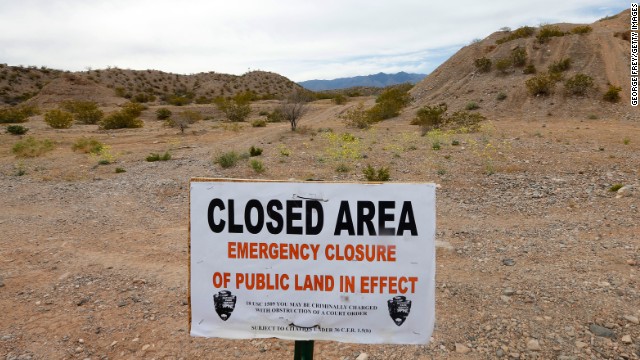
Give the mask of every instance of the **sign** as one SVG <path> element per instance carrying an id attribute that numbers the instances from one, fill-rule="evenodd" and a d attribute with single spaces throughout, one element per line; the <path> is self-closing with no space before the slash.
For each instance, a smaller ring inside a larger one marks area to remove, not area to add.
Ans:
<path id="1" fill-rule="evenodd" d="M 190 194 L 190 288 L 191 336 L 239 339 L 274 337 L 293 340 L 328 340 L 357 343 L 426 344 L 431 337 L 435 315 L 435 184 L 368 184 L 225 181 L 209 179 L 192 179 Z"/>

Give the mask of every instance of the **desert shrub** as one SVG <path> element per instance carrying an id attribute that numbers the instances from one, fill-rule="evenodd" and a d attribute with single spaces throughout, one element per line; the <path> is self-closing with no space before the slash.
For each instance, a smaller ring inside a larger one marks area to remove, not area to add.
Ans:
<path id="1" fill-rule="evenodd" d="M 213 162 L 218 164 L 223 168 L 230 168 L 236 165 L 240 158 L 239 154 L 237 152 L 233 151 L 229 151 L 222 154 L 217 157 Z"/>
<path id="2" fill-rule="evenodd" d="M 463 128 L 470 132 L 474 132 L 480 130 L 480 122 L 486 120 L 486 117 L 477 112 L 457 111 L 452 114 L 446 118 L 446 123 L 447 127 L 454 128 Z"/>
<path id="3" fill-rule="evenodd" d="M 267 125 L 267 121 L 263 119 L 257 119 L 251 122 L 252 127 L 266 127 Z"/>
<path id="4" fill-rule="evenodd" d="M 472 101 L 472 102 L 467 103 L 465 107 L 466 110 L 475 110 L 480 108 L 480 107 L 477 103 Z"/>
<path id="5" fill-rule="evenodd" d="M 29 129 L 23 126 L 19 125 L 10 125 L 6 128 L 7 132 L 8 133 L 14 135 L 22 135 L 26 134 Z"/>
<path id="6" fill-rule="evenodd" d="M 140 104 L 141 103 L 128 102 L 121 107 L 121 111 L 126 113 L 134 117 L 139 117 L 143 111 L 147 109 L 148 108 L 144 105 Z"/>
<path id="7" fill-rule="evenodd" d="M 586 34 L 592 32 L 593 28 L 587 25 L 586 25 L 584 26 L 580 26 L 574 27 L 571 31 L 571 33 L 576 34 L 581 34 L 579 35 Z"/>
<path id="8" fill-rule="evenodd" d="M 512 62 L 511 58 L 502 58 L 497 60 L 495 65 L 497 70 L 501 73 L 504 74 L 508 73 L 508 69 L 512 66 Z"/>
<path id="9" fill-rule="evenodd" d="M 216 104 L 219 110 L 223 112 L 229 121 L 234 122 L 241 122 L 245 120 L 251 112 L 250 104 L 241 99 L 243 98 L 237 98 L 232 100 L 226 99 L 219 99 L 215 101 Z"/>
<path id="10" fill-rule="evenodd" d="M 53 109 L 46 112 L 44 116 L 44 121 L 51 127 L 57 129 L 66 129 L 71 127 L 73 122 L 73 116 L 71 113 L 61 110 L 57 109 Z"/>
<path id="11" fill-rule="evenodd" d="M 526 49 L 521 47 L 517 47 L 511 51 L 510 57 L 512 65 L 517 67 L 521 67 L 525 65 L 527 61 L 527 54 Z"/>
<path id="12" fill-rule="evenodd" d="M 199 97 L 195 99 L 195 103 L 198 104 L 210 104 L 212 100 L 211 99 L 204 96 L 199 96 Z"/>
<path id="13" fill-rule="evenodd" d="M 332 101 L 337 105 L 342 105 L 346 103 L 348 99 L 347 98 L 347 97 L 341 94 L 337 94 L 333 97 Z"/>
<path id="14" fill-rule="evenodd" d="M 534 96 L 541 95 L 550 95 L 553 90 L 555 86 L 555 82 L 553 78 L 549 74 L 545 73 L 541 73 L 527 80 L 525 84 L 530 94 Z"/>
<path id="15" fill-rule="evenodd" d="M 174 118 L 170 118 L 165 121 L 165 125 L 171 127 L 176 127 L 180 129 L 183 134 L 184 130 L 193 124 L 203 119 L 201 112 L 189 110 L 184 110 L 178 114 Z"/>
<path id="16" fill-rule="evenodd" d="M 68 100 L 61 103 L 61 107 L 65 110 L 73 114 L 74 119 L 78 122 L 84 124 L 96 124 L 102 119 L 104 115 L 103 111 L 99 109 L 97 103 L 90 101 L 72 100 Z"/>
<path id="17" fill-rule="evenodd" d="M 174 95 L 169 95 L 164 98 L 164 101 L 171 105 L 178 106 L 182 106 L 187 105 L 191 103 L 193 99 L 193 94 L 172 94 Z"/>
<path id="18" fill-rule="evenodd" d="M 35 115 L 39 113 L 37 107 L 33 106 L 26 106 L 22 105 L 24 106 L 19 106 L 7 108 L 0 108 L 0 123 L 21 123 L 26 122 L 29 117 Z"/>
<path id="19" fill-rule="evenodd" d="M 169 109 L 163 107 L 156 110 L 155 115 L 156 113 L 156 118 L 159 120 L 165 120 L 171 117 L 172 113 Z"/>
<path id="20" fill-rule="evenodd" d="M 436 106 L 425 106 L 421 108 L 417 111 L 416 116 L 411 122 L 412 125 L 418 125 L 422 127 L 422 135 L 426 134 L 430 129 L 440 127 L 445 121 L 444 115 L 448 108 L 444 102 Z"/>
<path id="21" fill-rule="evenodd" d="M 583 73 L 579 73 L 566 80 L 564 85 L 567 92 L 574 95 L 583 95 L 590 89 L 594 86 L 593 78 Z"/>
<path id="22" fill-rule="evenodd" d="M 571 62 L 572 62 L 570 58 L 565 58 L 558 61 L 552 63 L 548 68 L 549 73 L 561 73 L 567 71 L 571 66 Z"/>
<path id="23" fill-rule="evenodd" d="M 529 64 L 525 66 L 523 70 L 523 74 L 534 74 L 538 71 L 537 70 L 533 64 Z"/>
<path id="24" fill-rule="evenodd" d="M 346 173 L 350 171 L 350 170 L 349 166 L 343 163 L 341 163 L 336 167 L 335 171 L 341 173 Z"/>
<path id="25" fill-rule="evenodd" d="M 545 25 L 540 28 L 538 33 L 536 36 L 536 38 L 539 43 L 543 43 L 548 42 L 550 38 L 555 37 L 560 37 L 566 35 L 558 26 L 549 25 Z"/>
<path id="26" fill-rule="evenodd" d="M 609 191 L 612 192 L 616 192 L 621 189 L 625 185 L 618 183 L 610 186 Z"/>
<path id="27" fill-rule="evenodd" d="M 379 182 L 388 181 L 390 178 L 389 167 L 381 167 L 377 170 L 369 164 L 366 168 L 363 169 L 363 173 L 367 181 L 372 181 Z"/>
<path id="28" fill-rule="evenodd" d="M 283 114 L 281 109 L 279 108 L 277 108 L 272 111 L 272 112 L 267 114 L 267 121 L 270 122 L 280 122 L 284 121 L 284 114 Z"/>
<path id="29" fill-rule="evenodd" d="M 372 123 L 368 112 L 364 109 L 364 105 L 361 101 L 357 106 L 351 108 L 339 116 L 345 123 L 347 127 L 357 128 L 362 129 L 366 129 L 370 127 Z"/>
<path id="30" fill-rule="evenodd" d="M 400 110 L 410 103 L 411 99 L 411 95 L 407 92 L 412 88 L 412 84 L 403 84 L 390 87 L 384 90 L 376 99 L 376 103 L 373 108 L 369 109 L 368 112 L 370 119 L 375 122 L 395 117 L 399 115 Z"/>
<path id="31" fill-rule="evenodd" d="M 496 44 L 502 44 L 506 42 L 521 38 L 526 38 L 532 36 L 535 32 L 535 28 L 527 26 L 523 26 L 515 30 L 508 35 L 496 41 Z"/>
<path id="32" fill-rule="evenodd" d="M 255 172 L 259 174 L 264 172 L 265 171 L 265 167 L 262 161 L 257 159 L 253 159 L 250 161 L 250 165 L 251 167 Z"/>
<path id="33" fill-rule="evenodd" d="M 97 140 L 93 138 L 89 137 L 82 137 L 76 140 L 72 146 L 72 150 L 81 152 L 86 153 L 90 153 L 98 155 L 102 152 L 104 148 L 104 144 Z"/>
<path id="34" fill-rule="evenodd" d="M 51 151 L 55 148 L 54 142 L 48 139 L 41 140 L 37 140 L 33 137 L 29 137 L 25 139 L 18 142 L 13 146 L 12 151 L 17 157 L 37 157 Z"/>
<path id="35" fill-rule="evenodd" d="M 116 167 L 115 169 L 115 173 L 122 173 L 126 172 L 126 170 L 120 167 Z"/>
<path id="36" fill-rule="evenodd" d="M 259 156 L 263 153 L 263 149 L 258 147 L 252 146 L 251 147 L 249 150 L 249 156 L 252 157 Z"/>
<path id="37" fill-rule="evenodd" d="M 113 129 L 130 128 L 139 128 L 143 126 L 143 122 L 139 119 L 131 114 L 131 113 L 121 110 L 110 114 L 103 119 L 100 123 L 100 129 L 107 130 Z"/>
<path id="38" fill-rule="evenodd" d="M 621 87 L 613 86 L 615 85 L 610 85 L 608 90 L 607 90 L 603 96 L 603 100 L 614 103 L 616 103 L 621 100 L 619 99 L 621 98 L 619 93 L 622 91 Z"/>
<path id="39" fill-rule="evenodd" d="M 134 102 L 141 103 L 152 102 L 156 100 L 156 99 L 155 95 L 151 94 L 141 93 L 139 93 L 132 97 L 132 101 Z"/>
<path id="40" fill-rule="evenodd" d="M 507 94 L 504 92 L 499 92 L 496 98 L 497 100 L 502 101 L 506 99 L 507 98 Z"/>
<path id="41" fill-rule="evenodd" d="M 171 159 L 172 158 L 171 154 L 167 151 L 163 154 L 157 153 L 152 153 L 148 156 L 146 157 L 146 161 L 149 162 L 163 161 L 167 161 Z"/>
<path id="42" fill-rule="evenodd" d="M 629 30 L 625 31 L 617 32 L 614 33 L 614 37 L 616 37 L 629 42 L 631 41 L 631 31 Z"/>
<path id="43" fill-rule="evenodd" d="M 489 72 L 491 69 L 492 64 L 491 60 L 485 57 L 483 57 L 474 60 L 474 64 L 476 68 L 479 72 L 484 73 Z"/>

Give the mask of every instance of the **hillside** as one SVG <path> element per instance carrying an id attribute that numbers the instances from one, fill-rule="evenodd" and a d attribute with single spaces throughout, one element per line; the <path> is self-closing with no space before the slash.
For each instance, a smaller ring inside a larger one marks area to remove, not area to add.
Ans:
<path id="1" fill-rule="evenodd" d="M 541 43 L 537 38 L 543 29 L 537 28 L 532 36 L 505 41 L 516 31 L 499 31 L 480 41 L 464 47 L 427 77 L 415 86 L 412 92 L 414 99 L 414 108 L 446 102 L 452 110 L 460 110 L 472 102 L 480 106 L 480 112 L 493 117 L 516 116 L 527 118 L 544 118 L 552 115 L 571 116 L 583 118 L 613 114 L 637 118 L 637 109 L 628 106 L 630 88 L 628 71 L 630 43 L 626 37 L 630 13 L 625 11 L 616 16 L 601 20 L 589 25 L 592 31 L 582 34 L 572 33 L 580 24 L 564 24 L 546 25 L 545 30 L 559 30 L 565 35 L 547 38 Z M 549 95 L 531 95 L 525 84 L 528 79 L 548 71 L 549 66 L 570 58 L 569 70 L 560 73 L 561 80 L 556 83 Z M 593 79 L 594 86 L 581 96 L 568 93 L 564 81 L 580 73 L 586 74 Z M 497 69 L 498 62 L 507 60 L 516 51 L 526 50 L 526 62 L 521 66 L 508 66 L 502 71 Z M 621 99 L 616 105 L 602 100 L 604 92 L 608 90 L 610 84 L 621 87 Z M 490 71 L 482 72 L 475 64 L 476 59 L 488 58 L 492 65 Z M 525 74 L 527 66 L 535 67 L 536 74 Z"/>
<path id="2" fill-rule="evenodd" d="M 187 75 L 173 74 L 155 70 L 129 70 L 114 68 L 90 70 L 82 72 L 67 72 L 45 68 L 8 66 L 0 63 L 0 104 L 10 105 L 26 101 L 42 106 L 49 106 L 66 99 L 93 100 L 104 106 L 117 105 L 131 99 L 137 99 L 142 102 L 183 98 L 189 102 L 208 103 L 216 96 L 232 96 L 241 92 L 252 91 L 259 98 L 267 99 L 280 98 L 301 87 L 285 77 L 274 73 L 261 71 L 252 71 L 239 76 L 212 72 Z"/>
<path id="3" fill-rule="evenodd" d="M 405 72 L 401 72 L 394 74 L 381 73 L 371 75 L 341 78 L 330 80 L 310 80 L 297 83 L 308 90 L 317 91 L 343 89 L 357 87 L 376 87 L 380 88 L 398 84 L 409 83 L 413 84 L 423 79 L 427 75 L 421 74 L 410 74 Z"/>

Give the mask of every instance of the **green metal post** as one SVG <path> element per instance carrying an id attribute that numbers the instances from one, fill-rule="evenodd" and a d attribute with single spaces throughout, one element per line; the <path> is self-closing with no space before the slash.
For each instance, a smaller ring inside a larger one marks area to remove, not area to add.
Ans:
<path id="1" fill-rule="evenodd" d="M 314 343 L 313 339 L 308 341 L 295 341 L 294 354 L 294 360 L 313 360 L 314 347 Z"/>

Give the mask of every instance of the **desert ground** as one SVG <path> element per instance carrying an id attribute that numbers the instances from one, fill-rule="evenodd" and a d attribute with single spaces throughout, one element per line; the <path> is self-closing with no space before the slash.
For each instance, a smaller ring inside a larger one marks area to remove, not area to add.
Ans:
<path id="1" fill-rule="evenodd" d="M 156 105 L 143 112 L 144 128 L 104 131 L 93 125 L 77 125 L 60 131 L 47 126 L 39 115 L 30 119 L 28 136 L 55 141 L 54 150 L 36 158 L 19 158 L 11 150 L 21 137 L 0 133 L 0 349 L 0 359 L 292 359 L 294 342 L 276 339 L 236 340 L 194 338 L 189 336 L 188 269 L 189 180 L 196 177 L 290 180 L 365 181 L 362 171 L 367 165 L 390 168 L 391 182 L 437 182 L 437 224 L 436 325 L 431 342 L 425 346 L 369 345 L 334 342 L 315 342 L 316 359 L 640 359 L 640 128 L 638 120 L 605 115 L 577 118 L 542 116 L 534 119 L 506 118 L 485 120 L 479 132 L 420 135 L 420 128 L 410 125 L 410 115 L 384 121 L 367 130 L 347 128 L 337 115 L 360 101 L 372 103 L 374 98 L 360 98 L 341 105 L 317 100 L 294 133 L 287 123 L 270 123 L 265 127 L 223 121 L 211 105 L 190 105 L 191 109 L 213 114 L 213 120 L 202 120 L 181 132 L 155 119 Z M 258 173 L 242 158 L 235 167 L 224 169 L 213 160 L 230 149 L 245 154 L 251 146 L 261 147 L 264 172 Z M 72 144 L 83 136 L 93 137 L 108 146 L 109 164 L 100 165 L 100 157 L 71 150 Z M 148 154 L 168 152 L 173 156 L 169 161 L 146 162 Z M 254 104 L 253 118 L 258 118 L 258 109 L 273 106 L 268 100 Z M 355 141 L 342 142 L 345 131 L 355 136 Z"/>

